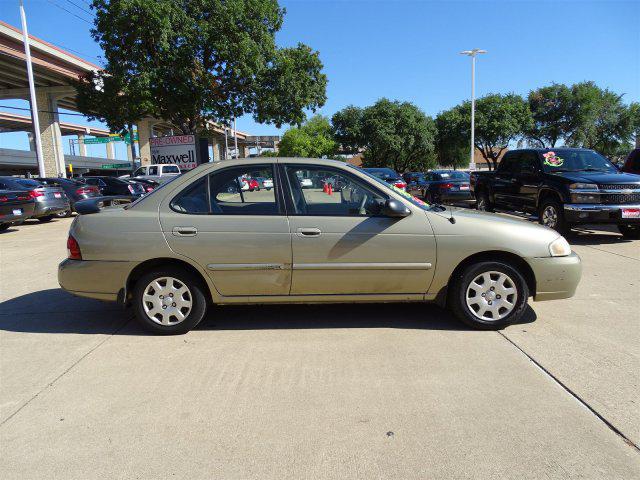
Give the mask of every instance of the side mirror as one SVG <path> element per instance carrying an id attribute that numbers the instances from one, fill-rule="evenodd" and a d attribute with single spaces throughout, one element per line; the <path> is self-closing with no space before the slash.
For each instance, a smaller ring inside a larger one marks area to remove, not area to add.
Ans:
<path id="1" fill-rule="evenodd" d="M 382 206 L 380 213 L 385 216 L 390 217 L 395 217 L 397 218 L 410 216 L 411 212 L 406 206 L 397 200 L 393 199 L 388 199 Z"/>

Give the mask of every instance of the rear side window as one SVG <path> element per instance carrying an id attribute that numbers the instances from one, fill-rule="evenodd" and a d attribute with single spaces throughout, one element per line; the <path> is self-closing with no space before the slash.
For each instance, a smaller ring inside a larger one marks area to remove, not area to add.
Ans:
<path id="1" fill-rule="evenodd" d="M 174 173 L 178 174 L 180 173 L 179 168 L 175 165 L 163 165 L 162 168 L 163 173 Z"/>
<path id="2" fill-rule="evenodd" d="M 173 210 L 180 213 L 192 214 L 233 215 L 281 215 L 281 209 L 276 197 L 276 192 L 275 188 L 264 189 L 264 180 L 270 180 L 274 184 L 274 173 L 272 165 L 258 166 L 251 165 L 224 169 L 213 173 L 198 180 L 181 192 L 171 201 L 170 206 Z"/>

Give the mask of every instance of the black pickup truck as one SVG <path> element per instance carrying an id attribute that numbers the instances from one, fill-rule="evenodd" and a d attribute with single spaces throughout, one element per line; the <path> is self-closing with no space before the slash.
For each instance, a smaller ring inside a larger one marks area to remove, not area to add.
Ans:
<path id="1" fill-rule="evenodd" d="M 478 210 L 491 211 L 495 208 L 534 213 L 538 214 L 539 222 L 562 233 L 567 232 L 573 224 L 615 224 L 626 238 L 640 239 L 640 175 L 621 172 L 604 157 L 592 150 L 575 148 L 557 148 L 553 149 L 532 149 L 512 150 L 506 153 L 495 172 L 471 172 L 470 189 L 474 194 Z"/>

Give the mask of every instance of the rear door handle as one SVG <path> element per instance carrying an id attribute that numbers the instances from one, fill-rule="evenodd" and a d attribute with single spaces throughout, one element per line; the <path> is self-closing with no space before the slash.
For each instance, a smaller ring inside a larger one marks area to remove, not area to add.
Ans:
<path id="1" fill-rule="evenodd" d="M 190 227 L 173 227 L 172 232 L 173 235 L 178 236 L 196 236 L 197 234 L 197 229 L 194 227 L 188 226 Z"/>
<path id="2" fill-rule="evenodd" d="M 298 228 L 297 231 L 298 236 L 303 237 L 317 237 L 321 235 L 321 230 L 317 228 Z"/>

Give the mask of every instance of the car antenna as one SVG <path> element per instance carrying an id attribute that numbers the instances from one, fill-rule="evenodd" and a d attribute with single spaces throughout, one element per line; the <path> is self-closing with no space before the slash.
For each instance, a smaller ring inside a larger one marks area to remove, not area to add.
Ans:
<path id="1" fill-rule="evenodd" d="M 456 219 L 454 218 L 453 213 L 452 207 L 453 206 L 449 205 L 449 212 L 450 216 L 449 216 L 448 220 L 451 224 L 455 224 L 456 223 Z"/>

